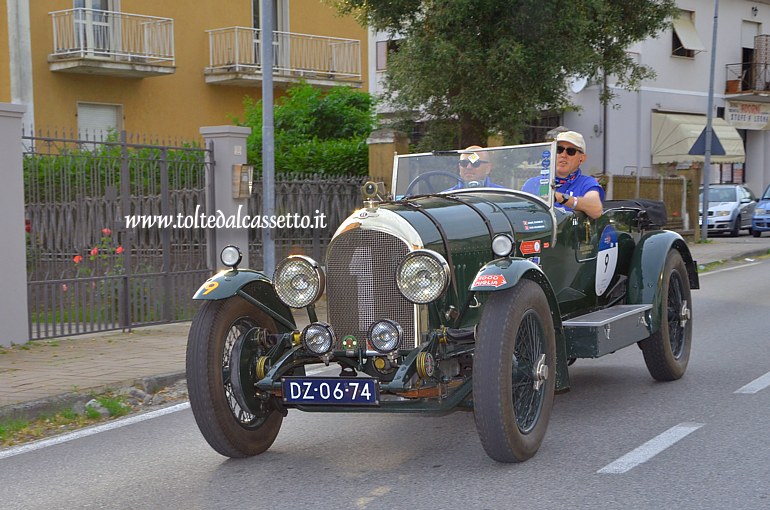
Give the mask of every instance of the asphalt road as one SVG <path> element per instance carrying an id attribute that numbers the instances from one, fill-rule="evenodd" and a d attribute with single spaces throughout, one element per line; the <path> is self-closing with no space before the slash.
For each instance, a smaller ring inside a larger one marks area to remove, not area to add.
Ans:
<path id="1" fill-rule="evenodd" d="M 356 509 L 533 508 L 568 509 L 761 509 L 770 508 L 770 379 L 770 356 L 768 306 L 770 261 L 765 261 L 701 275 L 701 290 L 693 291 L 695 330 L 692 356 L 686 377 L 674 383 L 655 383 L 647 373 L 640 351 L 634 346 L 597 360 L 580 360 L 570 368 L 572 392 L 558 396 L 544 444 L 534 459 L 519 465 L 496 464 L 483 453 L 470 412 L 462 412 L 442 417 L 399 415 L 310 414 L 291 410 L 274 446 L 260 457 L 231 461 L 216 454 L 203 440 L 188 409 L 0 459 L 0 507 L 9 509 L 94 508 L 168 509 L 273 508 Z"/>

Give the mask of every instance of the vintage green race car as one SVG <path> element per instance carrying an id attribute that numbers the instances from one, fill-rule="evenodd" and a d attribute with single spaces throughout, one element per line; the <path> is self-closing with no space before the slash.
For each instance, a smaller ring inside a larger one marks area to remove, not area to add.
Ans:
<path id="1" fill-rule="evenodd" d="M 554 206 L 555 143 L 490 148 L 476 152 L 494 163 L 494 187 L 476 187 L 457 176 L 459 151 L 396 156 L 390 197 L 374 182 L 364 186 L 364 204 L 339 226 L 328 247 L 325 262 L 295 255 L 280 261 L 273 276 L 238 267 L 241 252 L 235 247 L 224 248 L 221 259 L 228 268 L 206 281 L 193 298 L 204 301 L 191 326 L 186 357 L 190 404 L 201 432 L 212 447 L 224 456 L 239 457 L 261 454 L 271 446 L 289 409 L 312 411 L 446 413 L 457 410 L 472 410 L 482 445 L 489 456 L 500 462 L 521 462 L 536 454 L 546 432 L 555 394 L 570 388 L 568 365 L 577 358 L 595 358 L 637 343 L 652 377 L 663 382 L 681 378 L 687 367 L 691 345 L 691 290 L 699 287 L 697 270 L 686 242 L 679 234 L 659 228 L 665 219 L 646 203 L 605 203 L 605 213 L 596 220 Z M 291 309 L 306 308 L 310 324 L 299 332 Z M 317 317 L 314 304 L 325 293 L 329 317 Z M 337 367 L 325 376 L 318 367 Z M 528 180 L 530 192 L 519 191 Z"/>

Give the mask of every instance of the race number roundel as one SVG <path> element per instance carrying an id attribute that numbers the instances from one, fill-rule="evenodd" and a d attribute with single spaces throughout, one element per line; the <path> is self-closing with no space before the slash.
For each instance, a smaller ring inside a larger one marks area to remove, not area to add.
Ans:
<path id="1" fill-rule="evenodd" d="M 614 275 L 617 263 L 618 255 L 618 244 L 617 233 L 613 226 L 610 225 L 605 227 L 599 239 L 595 286 L 596 295 L 599 296 L 603 295 L 607 289 Z"/>

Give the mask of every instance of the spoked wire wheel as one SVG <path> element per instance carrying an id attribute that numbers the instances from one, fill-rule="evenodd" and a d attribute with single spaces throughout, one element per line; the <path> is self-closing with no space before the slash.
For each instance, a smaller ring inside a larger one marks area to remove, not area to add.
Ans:
<path id="1" fill-rule="evenodd" d="M 253 367 L 262 347 L 258 342 L 246 342 L 248 335 L 276 331 L 276 326 L 272 319 L 239 296 L 235 296 L 222 300 L 204 302 L 193 320 L 188 338 L 187 355 L 187 381 L 191 407 L 198 426 L 207 442 L 220 454 L 230 457 L 243 457 L 257 455 L 267 450 L 273 443 L 280 429 L 283 417 L 269 399 L 258 397 L 254 386 L 256 382 Z"/>
<path id="2" fill-rule="evenodd" d="M 481 442 L 487 454 L 498 462 L 519 462 L 529 459 L 537 452 L 544 438 L 553 405 L 555 382 L 555 331 L 548 301 L 541 287 L 535 282 L 523 279 L 514 288 L 492 293 L 484 307 L 478 331 L 473 368 L 473 387 L 474 417 Z"/>
<path id="3" fill-rule="evenodd" d="M 667 255 L 661 280 L 658 303 L 660 318 L 660 326 L 657 332 L 639 343 L 649 372 L 654 379 L 662 381 L 671 381 L 681 378 L 688 366 L 692 340 L 692 308 L 691 291 L 686 267 L 680 253 L 673 248 Z"/>

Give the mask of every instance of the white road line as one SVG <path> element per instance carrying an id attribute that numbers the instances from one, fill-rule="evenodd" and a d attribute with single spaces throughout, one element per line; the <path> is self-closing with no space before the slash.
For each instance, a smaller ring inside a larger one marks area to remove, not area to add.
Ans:
<path id="1" fill-rule="evenodd" d="M 0 460 L 6 458 L 71 441 L 122 427 L 186 409 L 190 407 L 189 401 L 175 405 L 154 411 L 153 411 L 132 416 L 92 427 L 79 430 L 73 432 L 0 451 Z"/>
<path id="2" fill-rule="evenodd" d="M 187 409 L 191 406 L 188 401 L 176 405 L 154 411 L 131 416 L 126 418 L 56 436 L 51 438 L 38 441 L 0 451 L 0 460 L 21 454 L 56 445 L 115 429 L 125 426 L 155 418 L 175 412 Z M 332 366 L 322 366 L 320 367 L 308 370 L 307 375 L 314 375 L 331 371 L 338 367 Z"/>
<path id="3" fill-rule="evenodd" d="M 739 394 L 753 394 L 758 392 L 770 386 L 770 371 L 735 391 L 734 393 Z"/>
<path id="4" fill-rule="evenodd" d="M 614 474 L 625 473 L 640 464 L 644 463 L 696 430 L 705 425 L 701 423 L 682 423 L 671 428 L 611 463 L 596 472 L 599 473 L 609 473 Z"/>

